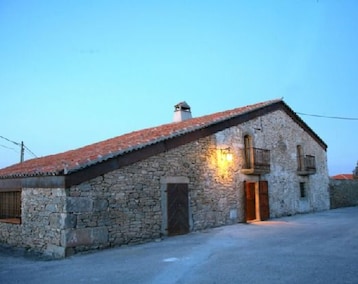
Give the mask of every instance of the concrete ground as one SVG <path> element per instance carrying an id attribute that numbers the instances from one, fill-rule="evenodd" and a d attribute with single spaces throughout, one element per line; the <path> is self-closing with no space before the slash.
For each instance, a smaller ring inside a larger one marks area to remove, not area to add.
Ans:
<path id="1" fill-rule="evenodd" d="M 20 251 L 0 248 L 0 283 L 146 283 L 277 283 L 358 283 L 358 206 L 310 214 L 293 216 L 249 224 L 238 224 L 166 239 L 162 241 L 133 246 L 116 248 L 79 255 L 61 260 L 47 261 L 25 255 Z"/>

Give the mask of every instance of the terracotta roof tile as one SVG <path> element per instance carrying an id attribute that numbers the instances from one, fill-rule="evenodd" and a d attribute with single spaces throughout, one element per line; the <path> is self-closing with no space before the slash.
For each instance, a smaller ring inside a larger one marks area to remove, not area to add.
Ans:
<path id="1" fill-rule="evenodd" d="M 334 179 L 339 180 L 352 180 L 353 178 L 353 174 L 339 174 L 331 177 Z"/>
<path id="2" fill-rule="evenodd" d="M 0 178 L 6 178 L 32 176 L 60 175 L 67 174 L 106 160 L 156 143 L 165 140 L 185 134 L 248 112 L 259 109 L 282 100 L 278 99 L 259 103 L 212 114 L 187 120 L 180 122 L 166 124 L 129 133 L 77 149 L 57 154 L 29 160 L 0 170 Z"/>

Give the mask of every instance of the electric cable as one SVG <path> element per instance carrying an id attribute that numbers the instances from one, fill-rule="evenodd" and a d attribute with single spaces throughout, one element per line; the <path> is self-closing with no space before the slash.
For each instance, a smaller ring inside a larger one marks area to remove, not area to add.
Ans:
<path id="1" fill-rule="evenodd" d="M 0 139 L 1 138 L 16 145 L 21 146 L 21 143 L 16 142 L 9 139 L 0 135 Z"/>
<path id="2" fill-rule="evenodd" d="M 296 112 L 297 114 L 309 116 L 321 118 L 337 119 L 342 120 L 358 120 L 358 118 L 347 117 L 331 116 L 320 115 L 314 114 L 310 114 L 298 112 Z"/>
<path id="3" fill-rule="evenodd" d="M 15 149 L 11 147 L 10 147 L 0 144 L 1 147 L 12 150 L 18 153 L 19 152 Z"/>
<path id="4" fill-rule="evenodd" d="M 32 152 L 28 147 L 24 145 L 25 150 L 27 150 L 30 154 L 36 158 L 37 158 L 37 155 Z"/>
<path id="5" fill-rule="evenodd" d="M 34 152 L 30 150 L 23 142 L 21 143 L 16 142 L 12 140 L 0 135 L 0 139 L 1 138 L 5 140 L 18 146 L 22 147 L 29 153 L 36 158 L 37 158 L 37 155 L 33 153 Z M 15 149 L 2 145 L 0 145 L 1 146 L 5 148 L 6 148 L 16 151 Z"/>

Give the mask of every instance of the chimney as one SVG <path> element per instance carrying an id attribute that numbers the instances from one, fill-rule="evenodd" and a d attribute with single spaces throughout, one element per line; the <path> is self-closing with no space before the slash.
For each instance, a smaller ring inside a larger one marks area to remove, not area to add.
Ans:
<path id="1" fill-rule="evenodd" d="M 175 108 L 173 122 L 179 122 L 190 119 L 192 118 L 190 106 L 184 101 L 179 103 L 174 106 Z"/>

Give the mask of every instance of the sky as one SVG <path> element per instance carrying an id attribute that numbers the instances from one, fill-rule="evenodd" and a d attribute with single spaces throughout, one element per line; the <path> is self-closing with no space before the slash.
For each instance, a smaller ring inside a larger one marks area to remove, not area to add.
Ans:
<path id="1" fill-rule="evenodd" d="M 327 150 L 329 174 L 352 173 L 358 160 L 358 35 L 358 0 L 274 0 L 166 1 L 86 0 L 70 1 L 0 0 L 0 169 L 20 161 L 20 147 L 17 143 L 23 141 L 26 147 L 25 159 L 50 155 L 81 147 L 126 133 L 171 122 L 175 104 L 185 100 L 191 107 L 193 116 L 200 116 L 281 97 L 329 145 Z M 335 119 L 326 117 L 355 118 L 351 119 Z M 304 114 L 320 115 L 325 117 L 308 116 Z"/>

